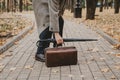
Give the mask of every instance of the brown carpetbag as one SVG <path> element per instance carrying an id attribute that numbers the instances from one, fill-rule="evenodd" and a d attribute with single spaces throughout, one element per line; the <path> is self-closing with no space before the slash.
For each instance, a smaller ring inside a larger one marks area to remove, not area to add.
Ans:
<path id="1" fill-rule="evenodd" d="M 61 66 L 72 65 L 76 65 L 77 63 L 77 49 L 74 47 L 57 47 L 53 48 L 46 48 L 45 51 L 45 56 L 46 60 L 45 63 L 47 67 L 52 67 Z"/>

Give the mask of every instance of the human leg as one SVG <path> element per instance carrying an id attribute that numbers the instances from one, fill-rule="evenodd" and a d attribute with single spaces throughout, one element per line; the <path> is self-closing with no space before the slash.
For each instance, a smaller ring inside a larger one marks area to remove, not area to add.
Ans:
<path id="1" fill-rule="evenodd" d="M 35 56 L 35 59 L 39 61 L 44 62 L 45 60 L 44 53 L 44 49 L 50 46 L 48 45 L 51 43 L 47 42 L 40 42 L 38 48 L 37 47 L 37 52 Z M 52 33 L 53 32 L 49 31 L 49 27 L 47 27 L 39 36 L 40 39 L 46 39 L 51 38 L 52 34 Z"/>

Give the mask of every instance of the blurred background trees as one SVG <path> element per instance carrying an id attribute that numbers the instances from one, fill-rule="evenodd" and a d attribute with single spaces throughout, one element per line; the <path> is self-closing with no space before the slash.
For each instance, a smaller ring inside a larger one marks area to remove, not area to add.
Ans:
<path id="1" fill-rule="evenodd" d="M 90 20 L 94 19 L 96 8 L 97 7 L 101 8 L 100 9 L 100 12 L 104 11 L 102 10 L 104 9 L 108 9 L 110 8 L 108 7 L 113 8 L 115 9 L 114 13 L 116 14 L 119 13 L 120 0 L 91 0 L 93 1 L 89 0 L 80 0 L 80 2 L 82 6 L 82 8 L 85 8 L 86 6 L 86 11 L 87 11 L 86 15 L 86 19 L 92 19 Z M 19 11 L 19 12 L 32 10 L 32 0 L 0 0 L 0 12 L 14 12 Z M 67 3 L 66 6 L 67 9 L 71 10 L 71 12 L 74 12 L 74 8 L 77 0 L 66 0 Z"/>
<path id="2" fill-rule="evenodd" d="M 107 9 L 114 8 L 115 11 L 114 12 L 115 14 L 119 13 L 120 1 L 120 0 L 80 0 L 80 2 L 82 6 L 82 8 L 85 8 L 86 6 L 86 19 L 91 19 L 92 21 L 95 17 L 96 7 L 99 7 L 100 8 L 100 12 L 103 12 L 103 9 Z M 74 12 L 74 5 L 75 5 L 77 0 L 67 0 L 67 9 L 69 9 L 70 10 L 71 8 L 71 12 Z"/>
<path id="3" fill-rule="evenodd" d="M 0 11 L 3 12 L 14 12 L 18 11 L 22 12 L 23 10 L 28 11 L 28 10 L 32 10 L 32 2 L 31 1 L 33 0 L 0 0 Z"/>

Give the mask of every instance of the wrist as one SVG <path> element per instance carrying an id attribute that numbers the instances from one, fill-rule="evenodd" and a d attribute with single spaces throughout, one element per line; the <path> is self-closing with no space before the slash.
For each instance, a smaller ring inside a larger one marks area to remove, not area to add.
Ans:
<path id="1" fill-rule="evenodd" d="M 59 32 L 55 32 L 54 35 L 59 35 Z"/>

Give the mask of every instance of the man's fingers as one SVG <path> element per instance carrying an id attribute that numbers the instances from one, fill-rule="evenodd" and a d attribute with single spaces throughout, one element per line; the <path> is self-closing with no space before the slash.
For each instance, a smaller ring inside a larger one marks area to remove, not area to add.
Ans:
<path id="1" fill-rule="evenodd" d="M 58 39 L 57 42 L 57 44 L 62 44 L 63 43 L 63 39 Z"/>
<path id="2" fill-rule="evenodd" d="M 60 35 L 59 33 L 55 33 L 55 37 L 57 44 L 62 44 L 63 43 L 63 39 Z"/>

